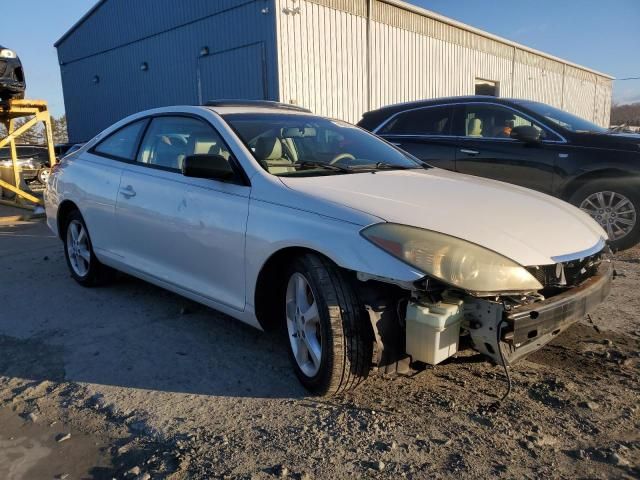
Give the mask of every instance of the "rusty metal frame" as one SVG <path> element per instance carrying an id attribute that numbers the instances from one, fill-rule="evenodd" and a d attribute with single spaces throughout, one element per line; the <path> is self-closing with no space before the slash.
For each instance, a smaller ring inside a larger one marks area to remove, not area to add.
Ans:
<path id="1" fill-rule="evenodd" d="M 11 154 L 14 178 L 14 186 L 0 178 L 0 187 L 15 193 L 14 201 L 0 200 L 0 203 L 23 207 L 31 207 L 19 201 L 23 199 L 36 205 L 42 205 L 42 200 L 20 188 L 20 173 L 21 169 L 18 163 L 16 144 L 16 139 L 42 122 L 45 127 L 45 140 L 47 145 L 49 160 L 51 169 L 56 163 L 56 159 L 53 142 L 51 119 L 46 101 L 38 100 L 10 100 L 0 103 L 0 121 L 6 128 L 7 134 L 4 138 L 0 138 L 0 148 L 9 145 Z M 15 120 L 23 117 L 33 117 L 20 127 L 15 129 Z"/>

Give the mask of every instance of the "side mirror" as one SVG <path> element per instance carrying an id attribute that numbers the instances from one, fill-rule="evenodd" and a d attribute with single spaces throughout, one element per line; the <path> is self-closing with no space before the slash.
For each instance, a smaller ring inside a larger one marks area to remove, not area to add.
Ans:
<path id="1" fill-rule="evenodd" d="M 196 155 L 190 155 L 185 158 L 182 167 L 182 175 L 189 177 L 211 179 L 224 181 L 231 180 L 235 177 L 235 173 L 231 166 L 230 162 L 222 156 L 213 154 L 198 154 Z"/>
<path id="2" fill-rule="evenodd" d="M 530 144 L 535 143 L 539 143 L 541 138 L 541 134 L 540 130 L 532 126 L 523 125 L 525 126 L 517 126 L 512 129 L 510 135 L 511 138 L 517 140 Z"/>

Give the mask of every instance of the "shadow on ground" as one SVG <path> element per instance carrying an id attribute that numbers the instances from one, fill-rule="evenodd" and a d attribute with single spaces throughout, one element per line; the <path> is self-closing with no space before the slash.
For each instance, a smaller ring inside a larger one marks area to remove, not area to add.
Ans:
<path id="1" fill-rule="evenodd" d="M 0 271 L 4 272 L 2 282 L 13 287 L 1 290 L 0 301 L 4 319 L 0 325 L 0 375 L 35 380 L 70 381 L 170 392 L 235 397 L 278 398 L 298 398 L 305 394 L 292 373 L 283 338 L 276 334 L 263 333 L 212 310 L 144 282 L 123 275 L 108 286 L 90 289 L 80 287 L 68 275 L 61 244 L 41 222 L 10 226 L 0 228 Z"/>

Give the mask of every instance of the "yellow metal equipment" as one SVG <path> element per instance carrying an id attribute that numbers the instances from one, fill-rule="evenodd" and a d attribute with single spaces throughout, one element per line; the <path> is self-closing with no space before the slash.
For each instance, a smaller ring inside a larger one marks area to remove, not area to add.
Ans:
<path id="1" fill-rule="evenodd" d="M 41 199 L 21 189 L 21 183 L 20 166 L 18 162 L 16 146 L 16 139 L 41 122 L 45 125 L 45 137 L 51 169 L 56 163 L 50 116 L 46 101 L 38 100 L 9 100 L 0 104 L 0 122 L 5 126 L 7 134 L 4 138 L 0 137 L 0 148 L 9 145 L 11 154 L 14 184 L 12 184 L 0 178 L 0 187 L 15 193 L 14 202 L 8 202 L 0 199 L 1 203 L 8 203 L 17 206 L 32 208 L 43 203 Z M 24 117 L 32 117 L 19 128 L 15 128 L 15 120 Z M 22 202 L 21 198 L 36 205 L 30 206 Z"/>

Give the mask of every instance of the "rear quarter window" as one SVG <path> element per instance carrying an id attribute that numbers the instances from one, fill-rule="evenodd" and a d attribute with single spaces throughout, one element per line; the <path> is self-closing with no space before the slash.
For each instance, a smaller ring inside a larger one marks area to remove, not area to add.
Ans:
<path id="1" fill-rule="evenodd" d="M 130 161 L 134 161 L 142 134 L 148 121 L 146 118 L 132 123 L 124 127 L 109 135 L 94 147 L 93 153 L 116 159 Z"/>

